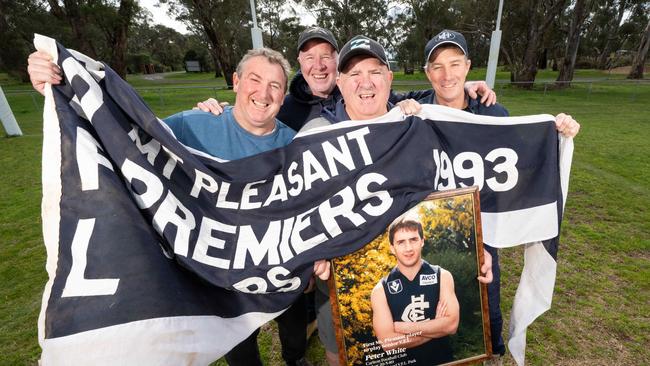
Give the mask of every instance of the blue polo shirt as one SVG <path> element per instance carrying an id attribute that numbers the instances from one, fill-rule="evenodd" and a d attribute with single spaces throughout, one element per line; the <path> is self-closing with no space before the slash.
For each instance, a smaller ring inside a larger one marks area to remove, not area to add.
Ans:
<path id="1" fill-rule="evenodd" d="M 178 140 L 185 145 L 219 158 L 227 160 L 233 160 L 246 157 L 284 146 L 290 143 L 296 133 L 283 123 L 276 119 L 276 126 L 272 133 L 261 136 L 252 134 L 240 126 L 233 117 L 232 107 L 228 107 L 218 116 L 197 110 L 184 111 L 162 119 L 171 129 Z"/>

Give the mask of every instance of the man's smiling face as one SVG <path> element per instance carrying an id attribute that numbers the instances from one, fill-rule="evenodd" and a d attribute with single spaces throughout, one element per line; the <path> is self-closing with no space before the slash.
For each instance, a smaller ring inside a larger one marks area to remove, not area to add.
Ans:
<path id="1" fill-rule="evenodd" d="M 334 48 L 329 42 L 318 39 L 308 41 L 301 49 L 298 58 L 302 74 L 309 86 L 312 93 L 317 96 L 325 98 L 331 93 L 336 84 L 336 71 L 338 54 Z"/>
<path id="2" fill-rule="evenodd" d="M 372 119 L 387 113 L 387 106 L 393 75 L 386 65 L 376 58 L 368 56 L 356 56 L 349 60 L 336 81 L 345 102 L 346 111 L 352 120 L 357 120 Z"/>
<path id="3" fill-rule="evenodd" d="M 420 237 L 418 230 L 414 229 L 403 228 L 395 232 L 392 244 L 391 244 L 390 249 L 392 253 L 396 258 L 401 270 L 409 268 L 419 267 L 421 259 L 421 253 L 424 245 L 424 241 L 422 237 Z"/>
<path id="4" fill-rule="evenodd" d="M 470 66 L 470 62 L 459 48 L 452 46 L 450 47 L 443 47 L 434 51 L 430 58 L 426 68 L 426 74 L 435 92 L 436 102 L 439 104 L 455 108 L 462 108 L 465 101 L 465 96 L 464 85 Z"/>
<path id="5" fill-rule="evenodd" d="M 286 80 L 281 65 L 271 63 L 261 55 L 250 59 L 243 65 L 241 75 L 234 73 L 233 78 L 233 90 L 236 94 L 236 101 L 233 111 L 236 121 L 246 130 L 254 134 L 261 135 L 271 132 L 275 127 L 275 117 L 278 113 L 284 99 Z"/>

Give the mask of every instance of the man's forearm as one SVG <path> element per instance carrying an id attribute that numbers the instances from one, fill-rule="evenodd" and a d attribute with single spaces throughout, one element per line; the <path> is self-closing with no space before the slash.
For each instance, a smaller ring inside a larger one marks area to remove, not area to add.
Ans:
<path id="1" fill-rule="evenodd" d="M 426 337 L 419 333 L 401 334 L 403 333 L 395 333 L 390 337 L 386 337 L 380 340 L 380 343 L 384 351 L 400 348 L 412 348 L 418 346 L 431 340 L 433 338 Z"/>
<path id="2" fill-rule="evenodd" d="M 438 338 L 446 336 L 446 335 L 455 334 L 457 329 L 458 323 L 453 317 L 443 317 L 441 318 L 433 319 L 420 322 L 395 322 L 394 327 L 395 331 L 404 334 L 419 334 L 424 337 L 431 338 Z"/>

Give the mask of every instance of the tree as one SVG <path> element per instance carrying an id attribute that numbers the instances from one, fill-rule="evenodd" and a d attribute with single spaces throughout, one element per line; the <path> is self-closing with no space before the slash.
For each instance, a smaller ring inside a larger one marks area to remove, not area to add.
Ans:
<path id="1" fill-rule="evenodd" d="M 167 3 L 170 7 L 170 13 L 176 16 L 176 19 L 187 24 L 189 29 L 196 33 L 201 33 L 208 41 L 210 46 L 209 50 L 217 67 L 223 71 L 224 78 L 229 88 L 233 86 L 232 77 L 239 60 L 245 51 L 251 47 L 251 43 L 248 32 L 242 32 L 242 29 L 250 28 L 250 12 L 247 1 L 243 0 L 160 0 L 160 3 Z"/>
<path id="2" fill-rule="evenodd" d="M 206 72 L 215 71 L 215 77 L 219 78 L 223 76 L 221 69 L 215 66 L 214 61 L 210 52 L 209 47 L 206 47 L 207 42 L 202 35 L 192 34 L 187 36 L 187 44 L 188 50 L 194 50 L 197 56 L 196 60 L 200 61 L 202 68 L 202 70 Z M 184 61 L 186 60 L 184 57 Z"/>
<path id="3" fill-rule="evenodd" d="M 537 65 L 545 32 L 547 32 L 553 21 L 561 12 L 566 4 L 566 0 L 546 0 L 540 1 L 531 0 L 527 1 L 507 3 L 509 8 L 504 8 L 504 46 L 502 50 L 511 70 L 511 81 L 521 83 L 520 86 L 527 88 L 532 87 L 537 71 Z"/>
<path id="4" fill-rule="evenodd" d="M 589 14 L 589 10 L 594 2 L 587 0 L 576 0 L 573 10 L 573 14 L 571 18 L 563 61 L 561 65 L 559 74 L 557 80 L 557 85 L 561 87 L 569 86 L 574 74 L 575 65 L 581 36 L 583 29 L 585 20 Z"/>
<path id="5" fill-rule="evenodd" d="M 601 16 L 606 22 L 600 33 L 603 39 L 603 40 L 597 60 L 597 67 L 600 69 L 607 69 L 610 53 L 616 49 L 618 38 L 618 30 L 624 15 L 630 2 L 627 0 L 606 0 L 600 9 Z"/>
<path id="6" fill-rule="evenodd" d="M 401 2 L 405 9 L 397 14 L 394 21 L 398 25 L 392 28 L 397 36 L 395 48 L 398 54 L 398 59 L 405 68 L 420 69 L 424 64 L 424 47 L 426 42 L 442 30 L 446 28 L 457 29 L 454 25 L 453 18 L 454 11 L 450 10 L 455 5 L 450 1 L 437 1 L 429 0 L 425 1 L 413 0 L 403 0 Z"/>
<path id="7" fill-rule="evenodd" d="M 88 33 L 93 23 L 91 17 L 92 12 L 88 10 L 89 5 L 84 1 L 63 0 L 63 4 L 56 0 L 48 0 L 51 14 L 62 21 L 66 22 L 72 31 L 73 36 L 75 43 L 72 47 L 92 58 L 97 58 L 98 56 L 94 42 L 95 37 L 89 37 Z"/>
<path id="8" fill-rule="evenodd" d="M 52 14 L 59 19 L 68 23 L 72 31 L 75 43 L 74 47 L 93 58 L 101 58 L 109 60 L 109 64 L 121 77 L 125 77 L 127 68 L 126 61 L 126 55 L 128 35 L 128 31 L 140 9 L 135 0 L 121 0 L 118 5 L 115 1 L 103 0 L 63 0 L 61 4 L 58 0 L 48 0 Z"/>
<path id="9" fill-rule="evenodd" d="M 127 69 L 126 56 L 128 33 L 129 28 L 133 21 L 133 18 L 139 8 L 138 4 L 133 0 L 121 0 L 115 17 L 112 17 L 116 13 L 110 12 L 111 17 L 102 18 L 103 22 L 99 23 L 104 31 L 108 44 L 113 44 L 113 51 L 111 55 L 110 62 L 111 67 L 123 78 L 125 78 Z M 110 23 L 107 22 L 111 19 Z"/>
<path id="10" fill-rule="evenodd" d="M 383 0 L 303 0 L 305 5 L 315 16 L 319 25 L 332 31 L 340 45 L 342 45 L 356 35 L 365 35 L 378 41 L 385 44 L 387 36 L 386 27 L 387 24 L 388 2 Z"/>
<path id="11" fill-rule="evenodd" d="M 63 41 L 70 37 L 64 26 L 48 12 L 46 2 L 37 0 L 20 0 L 14 1 L 0 0 L 0 43 L 2 47 L 0 54 L 0 70 L 18 78 L 25 82 L 29 80 L 26 70 L 26 59 L 33 50 L 33 38 L 35 32 L 57 38 Z"/>
<path id="12" fill-rule="evenodd" d="M 638 51 L 635 57 L 630 71 L 626 78 L 630 79 L 642 79 L 643 75 L 644 67 L 650 45 L 650 21 L 649 19 L 639 45 Z"/>
<path id="13" fill-rule="evenodd" d="M 158 24 L 151 26 L 148 18 L 146 21 L 133 25 L 128 44 L 128 54 L 147 54 L 151 57 L 154 64 L 165 69 L 178 70 L 183 69 L 183 57 L 189 48 L 188 41 L 189 37 L 182 34 L 171 28 Z M 142 69 L 137 66 L 136 70 Z"/>
<path id="14" fill-rule="evenodd" d="M 300 33 L 306 28 L 300 22 L 293 7 L 284 0 L 256 0 L 257 8 L 258 21 L 263 32 L 264 42 L 265 46 L 280 52 L 290 61 L 293 66 L 297 65 L 297 52 L 296 46 Z"/>

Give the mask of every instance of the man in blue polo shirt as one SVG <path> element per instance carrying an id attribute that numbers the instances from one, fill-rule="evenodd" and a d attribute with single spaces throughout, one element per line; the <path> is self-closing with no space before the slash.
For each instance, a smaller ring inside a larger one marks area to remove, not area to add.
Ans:
<path id="1" fill-rule="evenodd" d="M 240 63 L 233 77 L 233 90 L 236 94 L 235 107 L 226 107 L 219 116 L 197 110 L 185 111 L 165 118 L 164 122 L 171 128 L 178 140 L 188 146 L 222 159 L 235 160 L 287 145 L 295 135 L 294 131 L 276 118 L 284 99 L 290 67 L 282 55 L 275 51 L 263 48 L 248 51 Z M 307 321 L 304 296 L 300 296 L 293 305 L 276 319 L 278 326 L 282 348 L 282 356 L 287 365 L 309 365 L 304 357 L 306 350 L 306 329 Z M 224 356 L 229 365 L 262 365 L 257 342 L 259 329 Z"/>
<path id="2" fill-rule="evenodd" d="M 236 94 L 234 107 L 226 107 L 222 114 L 218 116 L 197 110 L 184 111 L 163 119 L 179 141 L 188 147 L 224 160 L 235 160 L 284 146 L 290 143 L 296 132 L 275 118 L 284 100 L 291 65 L 280 53 L 266 48 L 251 50 L 241 59 L 233 76 L 233 90 Z M 305 358 L 306 346 L 306 326 L 307 322 L 304 297 L 300 296 L 295 303 L 276 319 L 278 326 L 282 348 L 282 356 L 287 365 L 309 365 Z M 28 71 L 34 88 L 42 94 L 45 83 L 59 84 L 61 80 L 60 71 L 46 54 L 37 52 L 30 55 Z M 225 357 L 229 365 L 253 366 L 262 365 L 257 343 L 259 329 L 228 353 Z"/>

